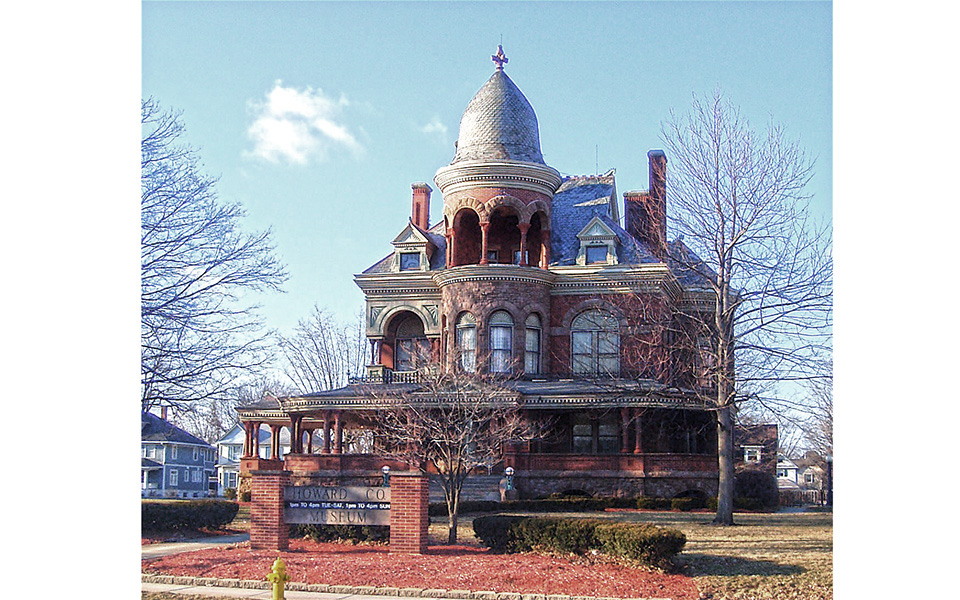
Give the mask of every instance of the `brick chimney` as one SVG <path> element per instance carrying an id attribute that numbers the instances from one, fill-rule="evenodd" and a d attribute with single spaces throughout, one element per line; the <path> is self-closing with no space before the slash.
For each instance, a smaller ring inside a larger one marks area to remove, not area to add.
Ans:
<path id="1" fill-rule="evenodd" d="M 625 229 L 635 238 L 648 246 L 653 253 L 662 258 L 666 253 L 666 156 L 662 150 L 652 150 L 648 152 L 649 170 L 649 191 L 624 191 L 624 205 Z"/>
<path id="2" fill-rule="evenodd" d="M 427 183 L 419 182 L 411 185 L 413 192 L 412 201 L 411 222 L 423 230 L 429 229 L 430 196 L 433 189 Z"/>

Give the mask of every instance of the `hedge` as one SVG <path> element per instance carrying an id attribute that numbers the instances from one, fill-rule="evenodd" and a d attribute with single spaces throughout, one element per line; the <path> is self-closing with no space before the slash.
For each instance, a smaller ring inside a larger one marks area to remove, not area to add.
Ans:
<path id="1" fill-rule="evenodd" d="M 234 520 L 240 506 L 235 502 L 224 500 L 141 500 L 141 526 L 142 532 L 149 532 L 183 530 L 194 530 L 203 528 L 218 529 Z"/>
<path id="2" fill-rule="evenodd" d="M 509 516 L 485 516 L 474 519 L 473 524 L 475 534 L 480 543 L 495 552 L 513 553 L 537 550 L 547 550 L 582 554 L 592 550 L 637 560 L 649 565 L 663 568 L 669 566 L 674 558 L 684 547 L 686 539 L 683 533 L 675 529 L 661 528 L 650 524 L 612 523 L 596 520 Z"/>
<path id="3" fill-rule="evenodd" d="M 302 524 L 290 526 L 290 536 L 296 538 L 305 537 L 318 542 L 339 541 L 372 542 L 385 543 L 389 541 L 389 526 L 345 525 L 329 525 Z"/>

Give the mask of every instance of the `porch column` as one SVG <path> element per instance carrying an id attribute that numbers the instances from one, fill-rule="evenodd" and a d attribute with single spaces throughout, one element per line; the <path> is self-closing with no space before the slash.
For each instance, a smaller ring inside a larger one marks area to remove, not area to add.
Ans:
<path id="1" fill-rule="evenodd" d="M 517 225 L 521 233 L 520 244 L 520 259 L 518 264 L 521 266 L 527 266 L 527 253 L 526 249 L 527 243 L 527 233 L 530 227 L 530 223 L 521 223 Z"/>
<path id="2" fill-rule="evenodd" d="M 342 424 L 340 411 L 336 411 L 334 415 L 335 424 L 334 431 L 334 453 L 338 455 L 342 453 Z"/>
<path id="3" fill-rule="evenodd" d="M 280 456 L 280 432 L 283 426 L 270 424 L 271 432 L 271 459 L 279 460 Z"/>
<path id="4" fill-rule="evenodd" d="M 302 440 L 302 416 L 296 415 L 291 415 L 290 420 L 291 418 L 291 445 L 290 452 L 296 454 L 302 454 L 303 449 Z"/>
<path id="5" fill-rule="evenodd" d="M 487 256 L 488 250 L 488 234 L 490 223 L 488 222 L 480 222 L 481 232 L 481 255 L 479 264 L 484 265 L 490 264 Z"/>
<path id="6" fill-rule="evenodd" d="M 628 438 L 629 438 L 631 417 L 632 410 L 629 408 L 620 408 L 621 428 L 621 453 L 626 454 L 631 451 Z"/>
<path id="7" fill-rule="evenodd" d="M 635 421 L 634 420 L 635 432 L 635 444 L 633 452 L 635 454 L 642 454 L 642 409 L 633 409 Z"/>
<path id="8" fill-rule="evenodd" d="M 307 437 L 307 454 L 313 454 L 313 446 L 312 444 L 314 429 L 310 428 L 305 430 Z"/>
<path id="9" fill-rule="evenodd" d="M 252 450 L 253 446 L 252 441 L 252 423 L 248 422 L 243 422 L 244 432 L 244 439 L 242 455 L 246 458 L 252 456 Z"/>
<path id="10" fill-rule="evenodd" d="M 330 436 L 331 428 L 330 411 L 324 413 L 323 437 L 322 454 L 330 454 Z"/>
<path id="11" fill-rule="evenodd" d="M 262 423 L 258 422 L 254 422 L 252 427 L 254 450 L 254 457 L 259 459 L 260 451 L 260 447 L 259 438 L 260 428 Z"/>

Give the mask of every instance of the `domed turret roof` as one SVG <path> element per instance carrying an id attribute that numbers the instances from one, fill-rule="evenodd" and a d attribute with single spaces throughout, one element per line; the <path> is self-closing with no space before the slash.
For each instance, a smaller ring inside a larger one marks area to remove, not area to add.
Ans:
<path id="1" fill-rule="evenodd" d="M 499 160 L 503 159 L 545 164 L 541 153 L 537 118 L 532 107 L 520 90 L 503 71 L 501 65 L 470 101 L 461 119 L 456 153 L 452 165 L 461 161 L 484 160 Z"/>

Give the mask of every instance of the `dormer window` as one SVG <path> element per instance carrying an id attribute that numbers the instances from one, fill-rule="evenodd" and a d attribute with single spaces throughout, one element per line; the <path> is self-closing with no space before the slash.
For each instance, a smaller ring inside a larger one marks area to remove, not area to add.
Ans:
<path id="1" fill-rule="evenodd" d="M 586 247 L 585 257 L 586 259 L 586 264 L 603 264 L 607 263 L 608 252 L 606 244 L 602 246 L 598 245 L 591 245 Z"/>
<path id="2" fill-rule="evenodd" d="M 420 252 L 400 252 L 400 271 L 419 270 L 420 268 Z"/>
<path id="3" fill-rule="evenodd" d="M 618 263 L 616 247 L 619 239 L 616 233 L 611 227 L 598 217 L 594 217 L 577 235 L 580 245 L 575 264 L 583 266 L 590 265 L 613 265 Z"/>

